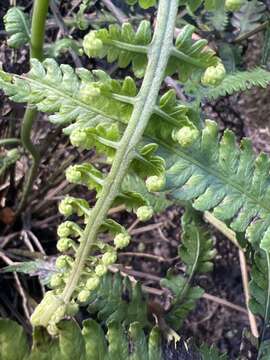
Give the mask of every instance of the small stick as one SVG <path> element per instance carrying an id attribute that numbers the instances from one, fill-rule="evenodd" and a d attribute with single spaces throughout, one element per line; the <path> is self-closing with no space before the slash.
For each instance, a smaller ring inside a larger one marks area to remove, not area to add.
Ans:
<path id="1" fill-rule="evenodd" d="M 161 278 L 157 276 L 145 273 L 138 271 L 136 271 L 122 267 L 123 266 L 119 267 L 115 265 L 113 265 L 108 268 L 111 272 L 115 273 L 119 271 L 122 276 L 128 276 L 132 282 L 137 282 L 136 277 L 148 279 L 150 280 L 159 282 L 162 278 Z M 204 293 L 202 296 L 204 299 L 217 303 L 222 306 L 227 307 L 231 309 L 242 313 L 248 316 L 248 313 L 246 309 L 229 301 L 215 296 L 207 293 Z M 164 294 L 164 290 L 142 285 L 142 289 L 146 292 L 154 295 L 161 296 Z"/>
<path id="2" fill-rule="evenodd" d="M 114 16 L 118 21 L 121 25 L 122 24 L 128 21 L 128 19 L 124 13 L 119 9 L 109 0 L 102 0 L 103 3 L 107 8 Z"/>
<path id="3" fill-rule="evenodd" d="M 213 226 L 230 240 L 239 250 L 243 250 L 238 242 L 236 237 L 235 232 L 228 228 L 223 222 L 219 220 L 213 215 L 209 212 L 207 210 L 204 214 L 204 217 L 206 221 L 207 221 Z"/>
<path id="4" fill-rule="evenodd" d="M 246 260 L 245 256 L 242 250 L 239 249 L 239 259 L 242 277 L 243 288 L 245 296 L 246 307 L 247 309 L 250 326 L 251 331 L 253 336 L 257 338 L 259 338 L 259 334 L 255 316 L 252 313 L 249 309 L 249 306 L 248 306 L 250 298 L 248 281 L 249 283 L 248 274 Z"/>
<path id="5" fill-rule="evenodd" d="M 28 308 L 27 299 L 25 295 L 24 290 L 18 276 L 16 272 L 13 273 L 17 289 L 20 295 L 21 295 L 23 308 L 26 316 L 29 321 L 30 321 L 30 313 Z M 9 265 L 13 265 L 14 263 L 13 261 L 8 258 L 5 254 L 0 251 L 0 256 L 5 263 Z"/>

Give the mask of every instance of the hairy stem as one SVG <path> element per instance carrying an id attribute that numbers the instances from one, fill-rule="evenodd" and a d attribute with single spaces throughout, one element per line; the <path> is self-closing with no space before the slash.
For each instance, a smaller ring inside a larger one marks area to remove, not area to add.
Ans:
<path id="1" fill-rule="evenodd" d="M 136 100 L 131 118 L 127 127 L 121 140 L 120 146 L 117 152 L 110 172 L 106 180 L 99 199 L 96 204 L 92 212 L 83 234 L 73 267 L 68 281 L 63 292 L 62 296 L 64 303 L 69 301 L 76 287 L 83 269 L 86 258 L 88 257 L 91 246 L 95 240 L 98 231 L 104 220 L 107 213 L 119 191 L 122 180 L 131 162 L 135 155 L 135 149 L 141 139 L 148 122 L 154 110 L 160 87 L 164 77 L 164 72 L 167 65 L 173 44 L 173 39 L 175 20 L 177 14 L 178 4 L 178 0 L 160 0 L 159 5 L 156 29 L 152 43 L 149 49 L 149 59 L 144 80 Z"/>
<path id="2" fill-rule="evenodd" d="M 31 135 L 32 127 L 37 115 L 37 111 L 36 108 L 31 108 L 28 106 L 25 112 L 21 128 L 21 140 L 24 147 L 30 154 L 32 158 L 32 164 L 30 169 L 26 180 L 24 184 L 22 196 L 16 212 L 17 217 L 24 208 L 26 204 L 28 196 L 32 188 L 37 172 L 41 157 L 38 149 L 33 143 L 31 139 Z M 31 30 L 30 57 L 32 58 L 36 58 L 41 61 L 43 57 L 43 49 L 45 29 L 45 25 L 48 9 L 49 4 L 49 0 L 35 0 L 33 10 Z"/>

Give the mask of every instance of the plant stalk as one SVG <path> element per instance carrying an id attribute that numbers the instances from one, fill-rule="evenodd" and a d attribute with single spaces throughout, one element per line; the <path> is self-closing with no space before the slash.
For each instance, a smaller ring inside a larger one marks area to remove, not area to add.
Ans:
<path id="1" fill-rule="evenodd" d="M 31 139 L 31 135 L 32 127 L 38 113 L 36 108 L 32 108 L 28 106 L 25 112 L 22 123 L 21 130 L 21 141 L 24 147 L 30 154 L 32 158 L 32 164 L 23 187 L 22 197 L 20 201 L 16 213 L 16 217 L 24 210 L 27 200 L 29 194 L 32 188 L 34 181 L 36 177 L 41 157 L 38 149 L 33 143 Z M 41 61 L 43 58 L 43 49 L 45 30 L 45 24 L 48 11 L 49 0 L 35 0 L 34 3 L 32 19 L 31 30 L 30 58 L 35 58 Z"/>
<path id="2" fill-rule="evenodd" d="M 14 145 L 16 146 L 21 144 L 21 143 L 20 139 L 14 138 L 7 138 L 5 139 L 0 139 L 0 146 Z"/>
<path id="3" fill-rule="evenodd" d="M 164 77 L 164 73 L 170 56 L 173 45 L 173 39 L 175 22 L 178 6 L 178 0 L 160 0 L 159 4 L 156 28 L 153 40 L 149 49 L 149 54 L 148 64 L 142 86 L 136 100 L 131 118 L 122 138 L 111 169 L 107 177 L 100 196 L 92 212 L 81 239 L 80 244 L 72 270 L 62 295 L 62 300 L 66 303 L 68 303 L 78 283 L 86 260 L 89 254 L 90 249 L 96 238 L 97 233 L 105 218 L 113 202 L 119 191 L 122 180 L 126 173 L 132 160 L 135 155 L 135 149 L 141 139 L 142 136 L 155 107 L 160 87 Z"/>

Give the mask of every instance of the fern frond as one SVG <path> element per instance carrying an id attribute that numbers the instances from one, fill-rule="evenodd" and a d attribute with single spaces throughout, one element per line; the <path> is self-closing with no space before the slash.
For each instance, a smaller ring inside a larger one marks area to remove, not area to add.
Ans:
<path id="1" fill-rule="evenodd" d="M 148 191 L 146 187 L 145 182 L 138 176 L 134 173 L 131 173 L 126 175 L 124 179 L 123 178 L 122 187 L 123 191 L 131 191 L 131 190 L 141 194 L 143 197 L 149 204 L 153 209 L 154 213 L 159 213 L 163 211 L 172 204 L 172 202 L 166 198 L 165 194 L 163 193 L 154 194 L 149 192 Z"/>
<path id="2" fill-rule="evenodd" d="M 217 0 L 213 1 L 210 1 L 211 5 L 209 14 L 207 14 L 207 24 L 211 26 L 213 28 L 221 32 L 224 31 L 228 24 L 229 20 L 229 15 L 225 8 L 225 1 L 223 0 Z M 207 5 L 206 7 L 205 5 L 206 9 L 207 11 Z"/>
<path id="3" fill-rule="evenodd" d="M 19 152 L 17 149 L 14 149 L 7 151 L 5 155 L 0 155 L 0 176 L 5 173 L 5 171 L 19 159 Z"/>
<path id="4" fill-rule="evenodd" d="M 241 35 L 247 32 L 251 31 L 259 25 L 265 15 L 265 8 L 266 8 L 265 4 L 261 1 L 256 0 L 252 0 L 250 1 L 246 1 L 239 11 L 234 13 L 233 15 L 232 22 L 233 26 L 239 31 L 239 35 Z"/>
<path id="5" fill-rule="evenodd" d="M 28 343 L 27 336 L 22 327 L 15 322 L 11 320 L 0 319 L 0 340 L 1 346 L 0 350 L 1 360 L 68 360 L 72 359 L 85 360 L 133 360 L 137 359 L 144 360 L 163 360 L 161 336 L 159 329 L 155 326 L 147 336 L 139 323 L 135 322 L 126 328 L 118 322 L 113 321 L 109 324 L 107 334 L 99 323 L 91 319 L 84 320 L 82 331 L 75 321 L 71 320 L 67 320 L 61 321 L 55 329 L 54 336 L 50 336 L 45 329 L 39 328 L 35 329 L 33 335 L 33 343 L 31 349 Z M 13 340 L 16 335 L 16 341 Z"/>
<path id="6" fill-rule="evenodd" d="M 98 319 L 109 323 L 112 321 L 116 321 L 128 325 L 137 320 L 142 326 L 146 326 L 148 324 L 147 319 L 147 302 L 141 291 L 141 286 L 137 283 L 135 285 L 131 283 L 128 277 L 122 279 L 121 275 L 118 273 L 114 275 L 108 274 L 102 278 L 101 282 L 98 288 L 94 291 L 89 300 L 88 310 L 90 314 L 98 314 Z"/>
<path id="7" fill-rule="evenodd" d="M 221 354 L 215 346 L 212 346 L 210 347 L 204 344 L 200 346 L 199 351 L 201 356 L 201 360 L 228 360 L 228 356 L 225 353 Z"/>
<path id="8" fill-rule="evenodd" d="M 7 41 L 9 46 L 14 48 L 18 48 L 30 42 L 30 20 L 27 14 L 23 12 L 21 8 L 17 7 L 11 7 L 8 11 L 4 17 L 5 29 L 9 36 Z"/>
<path id="9" fill-rule="evenodd" d="M 66 130 L 68 134 L 77 128 L 95 127 L 98 123 L 108 123 L 118 121 L 126 125 L 128 122 L 132 112 L 135 99 L 138 92 L 134 80 L 129 77 L 122 81 L 113 80 L 104 72 L 100 70 L 94 71 L 92 73 L 85 69 L 77 69 L 75 72 L 70 65 L 63 65 L 59 66 L 53 59 L 46 59 L 42 64 L 34 58 L 31 63 L 32 67 L 30 72 L 26 75 L 21 76 L 17 75 L 11 76 L 2 71 L 0 74 L 0 86 L 13 101 L 20 102 L 27 102 L 36 106 L 40 111 L 54 114 L 49 117 L 51 122 L 59 124 L 68 124 L 76 120 L 79 125 Z M 158 128 L 165 119 L 168 123 L 168 132 L 175 127 L 190 124 L 187 115 L 189 110 L 188 107 L 178 102 L 174 92 L 170 90 L 160 98 L 159 103 L 156 107 L 149 123 L 157 124 L 149 127 Z"/>
<path id="10" fill-rule="evenodd" d="M 208 119 L 199 139 L 190 146 L 184 147 L 171 147 L 164 143 L 164 147 L 172 151 L 171 158 L 168 162 L 167 179 L 167 189 L 174 198 L 181 200 L 192 200 L 194 208 L 200 211 L 213 210 L 213 214 L 222 221 L 230 222 L 231 228 L 237 232 L 246 232 L 248 238 L 256 249 L 260 242 L 267 238 L 270 231 L 270 222 L 269 191 L 270 179 L 269 174 L 270 164 L 269 160 L 265 154 L 259 155 L 256 160 L 249 140 L 243 138 L 240 149 L 236 144 L 235 135 L 230 131 L 226 130 L 221 140 L 218 139 L 218 128 L 216 124 Z"/>
<path id="11" fill-rule="evenodd" d="M 23 360 L 28 353 L 28 345 L 27 336 L 22 327 L 14 321 L 6 319 L 0 319 L 0 358 L 3 360 L 7 360 L 11 359 L 18 360 Z M 13 340 L 16 339 L 16 341 Z"/>
<path id="12" fill-rule="evenodd" d="M 144 76 L 147 60 L 147 55 L 152 37 L 150 22 L 142 21 L 136 33 L 128 22 L 121 27 L 117 25 L 110 25 L 108 29 L 102 29 L 90 32 L 85 38 L 83 43 L 86 54 L 91 57 L 107 58 L 109 63 L 117 61 L 119 68 L 125 68 L 131 64 L 135 75 L 140 78 Z M 217 64 L 218 60 L 213 51 L 206 47 L 208 41 L 202 40 L 195 41 L 191 38 L 196 28 L 190 25 L 186 25 L 181 31 L 176 40 L 171 52 L 171 56 L 167 70 L 167 75 L 171 74 L 178 73 L 180 80 L 185 81 L 188 79 L 193 71 L 205 69 L 210 66 Z"/>
<path id="13" fill-rule="evenodd" d="M 231 95 L 237 92 L 241 92 L 252 88 L 253 87 L 259 87 L 266 88 L 270 83 L 270 72 L 261 68 L 256 68 L 246 71 L 240 71 L 235 73 L 229 74 L 225 77 L 221 84 L 216 87 L 210 88 L 205 91 L 204 96 L 210 100 L 215 100 L 222 96 Z"/>
<path id="14" fill-rule="evenodd" d="M 254 258 L 252 263 L 251 280 L 249 285 L 251 298 L 249 303 L 249 307 L 252 312 L 256 315 L 262 316 L 263 322 L 263 329 L 262 333 L 258 359 L 267 359 L 267 353 L 269 356 L 269 348 L 266 347 L 267 341 L 269 334 L 266 333 L 269 328 L 270 324 L 270 268 L 269 247 L 267 251 L 262 250 L 255 253 Z"/>
<path id="15" fill-rule="evenodd" d="M 182 240 L 181 245 L 179 249 L 179 255 L 181 259 L 187 267 L 186 272 L 188 275 L 192 276 L 196 273 L 200 273 L 212 271 L 213 267 L 212 261 L 216 254 L 216 252 L 213 247 L 213 240 L 210 236 L 209 232 L 204 228 L 200 213 L 197 213 L 194 209 L 187 207 L 184 214 L 181 219 L 182 227 Z"/>
<path id="16" fill-rule="evenodd" d="M 167 288 L 172 292 L 173 298 L 172 304 L 170 309 L 165 318 L 167 323 L 173 328 L 177 330 L 181 327 L 188 314 L 195 308 L 197 300 L 201 298 L 203 291 L 200 287 L 193 287 L 189 285 L 184 277 L 177 275 L 173 275 L 171 271 L 169 271 L 166 276 L 166 278 L 163 278 L 160 282 L 161 286 Z"/>

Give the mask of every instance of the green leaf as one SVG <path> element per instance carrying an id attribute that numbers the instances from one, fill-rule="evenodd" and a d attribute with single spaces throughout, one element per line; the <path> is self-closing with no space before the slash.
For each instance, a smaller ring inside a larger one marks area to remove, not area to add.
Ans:
<path id="1" fill-rule="evenodd" d="M 143 78 L 147 63 L 147 56 L 148 48 L 151 42 L 152 34 L 149 21 L 142 21 L 136 33 L 128 22 L 121 26 L 115 25 L 110 25 L 108 29 L 102 29 L 90 32 L 84 39 L 83 45 L 86 53 L 89 57 L 97 57 L 102 58 L 106 57 L 109 63 L 117 61 L 119 68 L 125 68 L 131 65 L 135 75 L 140 78 Z M 196 28 L 190 25 L 186 25 L 181 31 L 176 40 L 175 45 L 171 53 L 171 58 L 166 72 L 170 75 L 178 73 L 180 81 L 186 81 L 190 76 L 193 71 L 206 69 L 208 67 L 217 64 L 218 60 L 213 51 L 206 47 L 208 41 L 204 40 L 195 41 L 191 38 Z"/>
<path id="2" fill-rule="evenodd" d="M 156 325 L 151 331 L 149 337 L 149 341 L 148 350 L 149 360 L 163 360 L 162 349 L 162 344 L 160 331 Z"/>
<path id="3" fill-rule="evenodd" d="M 0 360 L 23 360 L 27 354 L 29 350 L 26 333 L 24 332 L 23 328 L 14 321 L 6 319 L 0 319 Z"/>
<path id="4" fill-rule="evenodd" d="M 147 351 L 148 353 L 147 345 L 147 341 L 142 327 L 140 323 L 139 322 L 135 322 L 130 325 L 129 329 L 129 333 L 130 339 L 133 345 L 132 352 L 129 357 L 130 360 L 148 360 L 148 356 Z"/>
<path id="5" fill-rule="evenodd" d="M 259 251 L 254 256 L 251 274 L 250 289 L 251 299 L 249 305 L 250 309 L 255 315 L 259 315 L 263 317 L 265 322 L 268 323 L 270 316 L 270 306 L 269 304 L 270 300 L 269 271 L 270 271 L 266 253 L 263 251 Z"/>
<path id="6" fill-rule="evenodd" d="M 177 72 L 180 81 L 184 82 L 188 80 L 192 74 L 199 70 L 200 72 L 205 69 L 211 66 L 217 65 L 218 59 L 215 54 L 210 48 L 206 48 L 207 42 L 206 40 L 202 39 L 195 41 L 191 38 L 195 30 L 195 27 L 191 25 L 187 25 L 183 28 L 182 28 L 176 40 L 174 49 L 168 65 L 167 74 L 171 75 Z"/>
<path id="7" fill-rule="evenodd" d="M 39 276 L 39 277 L 43 284 L 47 284 L 52 273 L 54 269 L 54 266 L 48 261 L 38 260 L 33 261 L 21 262 L 20 262 L 13 265 L 9 265 L 1 269 L 0 272 L 16 272 L 21 273 L 28 274 L 31 276 Z"/>
<path id="8" fill-rule="evenodd" d="M 216 254 L 216 252 L 213 247 L 213 240 L 210 236 L 209 232 L 202 225 L 203 223 L 200 214 L 195 211 L 191 208 L 187 207 L 183 216 L 182 217 L 182 243 L 179 249 L 179 255 L 181 259 L 187 267 L 186 273 L 191 276 L 196 273 L 201 273 L 205 272 L 212 271 L 213 267 L 212 261 Z"/>
<path id="9" fill-rule="evenodd" d="M 236 144 L 235 136 L 230 130 L 225 131 L 220 142 L 218 138 L 218 127 L 213 121 L 207 120 L 204 128 L 199 139 L 188 148 L 174 147 L 166 147 L 175 154 L 167 158 L 168 167 L 167 174 L 167 189 L 173 197 L 179 200 L 192 200 L 194 208 L 200 211 L 213 210 L 213 214 L 220 220 L 229 222 L 232 229 L 237 232 L 245 232 L 249 240 L 257 248 L 270 225 L 269 188 L 270 181 L 269 174 L 270 162 L 265 154 L 259 155 L 256 160 L 249 140 L 243 138 L 240 149 Z"/>
<path id="10" fill-rule="evenodd" d="M 14 149 L 7 151 L 5 155 L 0 155 L 0 176 L 5 173 L 6 170 L 11 166 L 16 163 L 20 156 L 19 152 L 17 149 Z"/>
<path id="11" fill-rule="evenodd" d="M 27 359 L 28 360 L 62 360 L 60 352 L 58 339 L 52 337 L 47 333 L 46 329 L 41 327 L 38 327 L 34 329 L 33 334 L 33 342 L 31 350 L 31 353 Z"/>
<path id="12" fill-rule="evenodd" d="M 56 58 L 63 54 L 72 49 L 76 54 L 80 55 L 80 53 L 81 47 L 79 43 L 73 39 L 66 37 L 68 38 L 64 38 L 54 41 L 56 42 L 50 43 L 47 47 L 46 45 L 44 50 L 46 57 L 52 58 Z"/>
<path id="13" fill-rule="evenodd" d="M 108 339 L 109 343 L 108 352 L 108 359 L 113 360 L 124 360 L 128 359 L 129 349 L 128 340 L 124 330 L 120 323 L 116 322 L 111 322 L 108 326 Z"/>
<path id="14" fill-rule="evenodd" d="M 89 360 L 103 360 L 105 359 L 105 355 L 107 352 L 107 348 L 106 339 L 103 331 L 100 325 L 95 321 L 91 319 L 83 321 L 83 325 L 82 334 L 83 334 L 85 342 L 86 354 L 86 359 Z"/>
<path id="15" fill-rule="evenodd" d="M 205 344 L 204 344 L 200 346 L 199 351 L 201 356 L 201 360 L 228 360 L 228 356 L 224 353 L 225 354 L 221 354 L 215 346 L 212 346 L 210 347 Z"/>
<path id="16" fill-rule="evenodd" d="M 0 72 L 0 86 L 11 99 L 18 102 L 28 102 L 29 104 L 36 105 L 39 111 L 50 113 L 49 119 L 52 123 L 63 124 L 69 124 L 77 120 L 77 124 L 70 126 L 66 129 L 66 133 L 70 134 L 73 130 L 92 127 L 96 127 L 99 123 L 104 124 L 119 122 L 124 126 L 128 123 L 133 107 L 134 100 L 137 93 L 136 83 L 129 76 L 123 81 L 118 81 L 111 79 L 104 71 L 95 71 L 92 73 L 85 69 L 78 69 L 75 71 L 68 65 L 63 65 L 59 66 L 53 59 L 47 59 L 42 63 L 33 58 L 31 62 L 32 66 L 31 71 L 25 76 L 14 75 L 13 77 L 4 72 Z M 189 124 L 191 123 L 187 116 L 189 111 L 189 107 L 177 101 L 174 91 L 170 90 L 161 97 L 158 104 L 155 108 L 150 120 L 148 128 L 148 133 L 158 133 L 162 138 L 170 135 L 174 128 Z M 166 129 L 161 127 L 166 120 Z"/>
<path id="17" fill-rule="evenodd" d="M 4 17 L 5 30 L 6 30 L 9 36 L 8 41 L 7 40 L 9 46 L 15 48 L 19 48 L 29 42 L 31 38 L 30 31 L 30 20 L 28 14 L 24 13 L 21 8 L 17 7 L 11 7 L 8 11 Z"/>
<path id="18" fill-rule="evenodd" d="M 128 277 L 122 280 L 121 275 L 118 273 L 114 275 L 108 274 L 102 278 L 101 282 L 98 288 L 93 292 L 89 301 L 88 311 L 92 314 L 98 314 L 98 318 L 109 323 L 112 321 L 119 322 L 129 325 L 133 322 L 139 321 L 142 326 L 148 325 L 147 314 L 147 304 L 141 291 L 140 285 L 138 283 L 134 285 L 130 281 Z M 126 297 L 122 297 L 124 293 Z"/>
<path id="19" fill-rule="evenodd" d="M 213 100 L 217 99 L 222 96 L 231 95 L 237 92 L 241 92 L 250 89 L 254 87 L 259 87 L 266 88 L 270 83 L 270 72 L 261 68 L 257 68 L 246 71 L 241 71 L 226 75 L 226 76 L 220 85 L 212 88 L 208 88 L 204 94 L 207 99 Z"/>
<path id="20" fill-rule="evenodd" d="M 208 25 L 221 32 L 225 30 L 228 24 L 229 20 L 228 12 L 225 9 L 225 0 L 211 0 L 207 2 L 206 1 L 205 6 L 206 10 L 210 11 L 207 15 L 207 25 Z"/>
<path id="21" fill-rule="evenodd" d="M 181 276 L 177 275 L 173 275 L 171 271 L 169 271 L 166 277 L 160 281 L 162 287 L 168 288 L 172 292 L 173 298 L 172 305 L 170 309 L 167 313 L 165 318 L 167 323 L 172 327 L 177 330 L 181 327 L 189 312 L 195 308 L 197 300 L 202 296 L 203 290 L 199 287 L 192 287 L 188 284 L 187 279 Z"/>
<path id="22" fill-rule="evenodd" d="M 165 195 L 166 194 L 161 193 L 155 194 L 148 192 L 147 187 L 146 189 L 145 183 L 141 178 L 134 173 L 133 172 L 131 173 L 126 175 L 122 183 L 122 190 L 125 191 L 130 191 L 132 190 L 140 194 L 146 200 L 149 205 L 153 208 L 154 212 L 159 213 L 163 211 L 169 206 L 173 203 L 167 199 Z"/>
<path id="23" fill-rule="evenodd" d="M 239 11 L 234 13 L 233 16 L 232 21 L 232 25 L 237 28 L 239 32 L 238 35 L 242 35 L 247 32 L 251 31 L 259 25 L 263 18 L 265 14 L 266 14 L 265 9 L 266 8 L 263 2 L 256 0 L 252 0 L 250 1 L 246 1 Z"/>
<path id="24" fill-rule="evenodd" d="M 59 330 L 59 345 L 61 356 L 61 360 L 69 360 L 72 358 L 80 360 L 86 360 L 85 345 L 84 340 L 79 327 L 75 321 L 62 320 L 57 326 Z"/>

